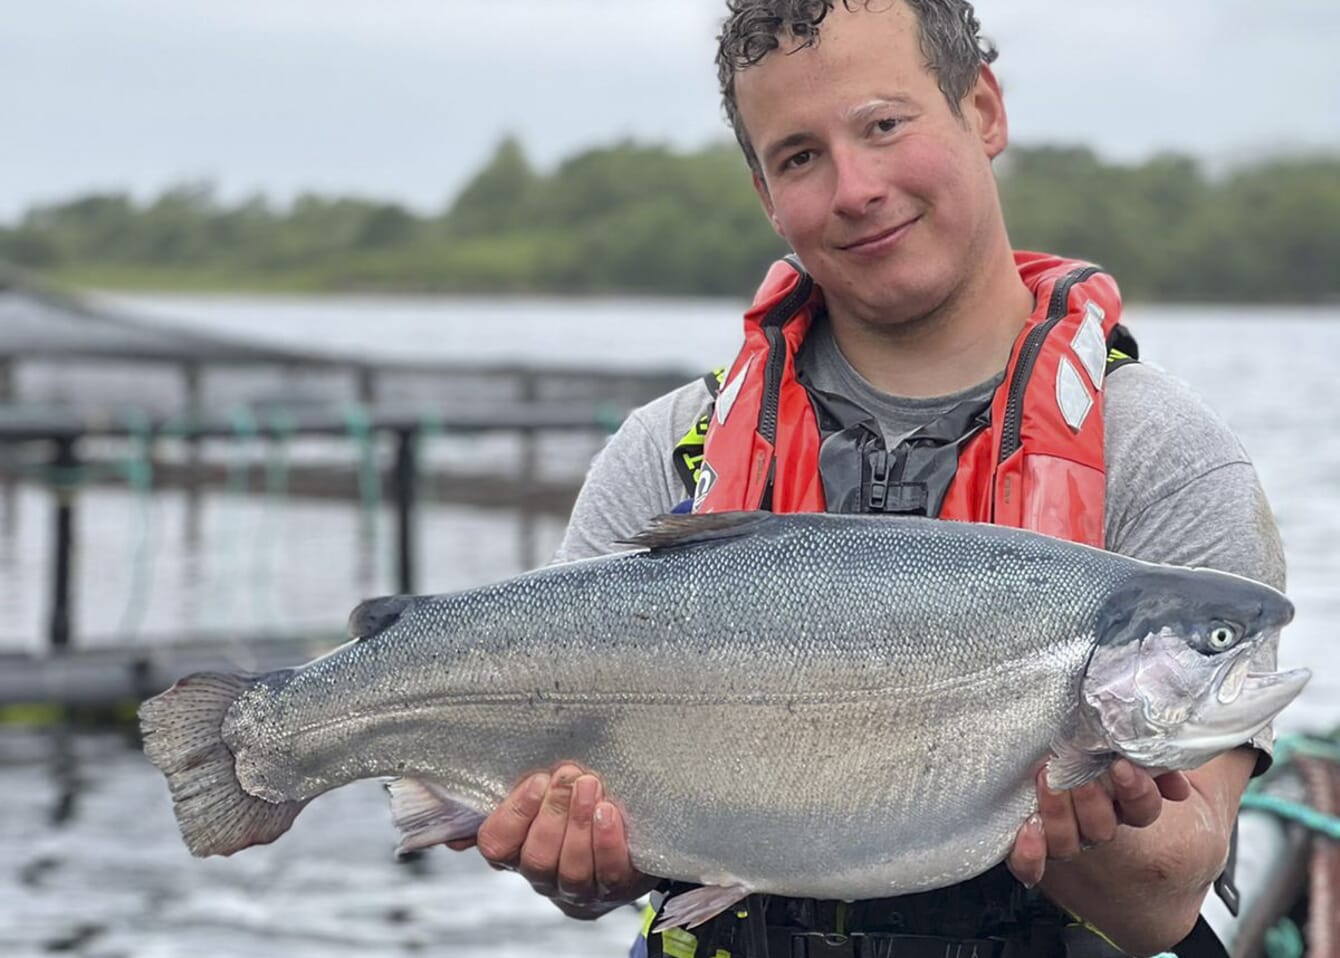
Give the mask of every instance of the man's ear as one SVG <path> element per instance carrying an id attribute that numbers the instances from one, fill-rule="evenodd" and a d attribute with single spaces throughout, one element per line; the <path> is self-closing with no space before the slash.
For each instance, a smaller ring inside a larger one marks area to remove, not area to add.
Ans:
<path id="1" fill-rule="evenodd" d="M 786 241 L 788 241 L 775 215 L 775 209 L 766 185 L 761 175 L 756 172 L 752 174 L 753 185 L 771 225 L 779 237 Z"/>
<path id="2" fill-rule="evenodd" d="M 988 156 L 993 159 L 1003 152 L 1008 144 L 1008 121 L 1001 88 L 998 80 L 989 66 L 982 65 L 977 82 L 968 99 L 968 105 L 976 119 L 976 128 Z"/>

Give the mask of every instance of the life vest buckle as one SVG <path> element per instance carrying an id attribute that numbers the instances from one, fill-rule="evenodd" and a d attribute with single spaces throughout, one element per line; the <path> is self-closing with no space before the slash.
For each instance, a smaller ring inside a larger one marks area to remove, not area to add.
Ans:
<path id="1" fill-rule="evenodd" d="M 866 511 L 874 513 L 884 512 L 900 514 L 925 515 L 929 500 L 928 488 L 926 482 L 902 482 L 894 477 L 899 464 L 898 452 L 880 449 L 869 454 L 870 475 L 866 500 Z"/>

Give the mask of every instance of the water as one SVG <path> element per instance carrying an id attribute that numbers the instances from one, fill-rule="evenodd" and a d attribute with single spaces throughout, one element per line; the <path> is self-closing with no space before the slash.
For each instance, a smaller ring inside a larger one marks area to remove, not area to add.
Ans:
<path id="1" fill-rule="evenodd" d="M 94 958 L 200 955 L 227 958 L 273 953 L 299 956 L 524 955 L 538 944 L 551 956 L 618 955 L 638 921 L 630 909 L 590 925 L 569 921 L 534 896 L 517 876 L 491 872 L 474 856 L 437 851 L 408 867 L 391 862 L 392 833 L 379 787 L 364 782 L 324 797 L 307 810 L 282 842 L 225 860 L 193 861 L 180 844 L 160 776 L 117 735 L 0 730 L 0 954 L 23 956 L 61 952 Z M 356 597 L 391 589 L 388 517 L 370 518 L 351 506 L 221 494 L 207 495 L 194 515 L 181 496 L 168 494 L 147 501 L 125 492 L 98 490 L 82 497 L 78 589 L 79 641 L 93 644 L 129 630 L 149 643 L 186 629 L 335 631 Z M 1285 634 L 1281 664 L 1311 666 L 1316 678 L 1281 723 L 1283 728 L 1326 727 L 1340 720 L 1340 671 L 1325 655 L 1340 605 L 1340 379 L 1332 365 L 1340 350 L 1340 309 L 1144 307 L 1129 313 L 1146 355 L 1190 382 L 1230 422 L 1258 465 L 1284 536 L 1298 618 Z M 192 325 L 392 358 L 528 359 L 704 369 L 730 359 L 738 339 L 738 304 L 728 302 L 400 300 L 358 298 L 208 299 L 137 297 L 120 301 L 164 318 L 193 316 Z M 47 495 L 22 485 L 0 493 L 0 647 L 37 647 L 45 611 Z M 425 509 L 420 570 L 424 587 L 444 591 L 492 580 L 517 570 L 518 520 L 511 513 L 461 509 L 438 503 Z M 551 520 L 537 530 L 544 551 L 556 544 L 562 524 Z"/>

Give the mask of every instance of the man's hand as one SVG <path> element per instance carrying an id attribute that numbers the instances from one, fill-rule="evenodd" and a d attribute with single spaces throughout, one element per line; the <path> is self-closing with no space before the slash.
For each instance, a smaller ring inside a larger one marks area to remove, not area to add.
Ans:
<path id="1" fill-rule="evenodd" d="M 630 862 L 622 814 L 614 804 L 606 800 L 602 781 L 573 763 L 562 764 L 549 773 L 538 773 L 520 782 L 483 824 L 475 839 L 449 843 L 458 851 L 476 844 L 484 858 L 495 868 L 519 871 L 540 894 L 554 901 L 561 910 L 572 917 L 595 918 L 650 891 L 658 881 L 635 870 Z"/>
<path id="2" fill-rule="evenodd" d="M 1011 871 L 1020 882 L 1029 887 L 1035 886 L 1043 877 L 1047 860 L 1067 860 L 1090 848 L 1112 841 L 1120 824 L 1142 829 L 1153 824 L 1162 813 L 1164 801 L 1184 801 L 1191 796 L 1191 784 L 1181 772 L 1167 772 L 1156 777 L 1125 759 L 1118 759 L 1102 778 L 1068 792 L 1054 792 L 1047 786 L 1045 766 L 1037 775 L 1038 812 L 1021 827 L 1007 862 Z"/>

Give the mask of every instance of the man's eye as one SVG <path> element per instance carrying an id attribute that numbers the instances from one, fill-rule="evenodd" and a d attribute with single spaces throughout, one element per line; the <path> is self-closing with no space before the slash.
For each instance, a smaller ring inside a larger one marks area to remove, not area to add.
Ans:
<path id="1" fill-rule="evenodd" d="M 810 162 L 813 157 L 813 152 L 808 150 L 804 150 L 787 157 L 783 162 L 782 166 L 783 170 L 787 170 L 800 167 Z"/>
<path id="2" fill-rule="evenodd" d="M 881 133 L 891 133 L 900 125 L 901 121 L 896 118 L 887 118 L 876 121 L 875 126 Z"/>

